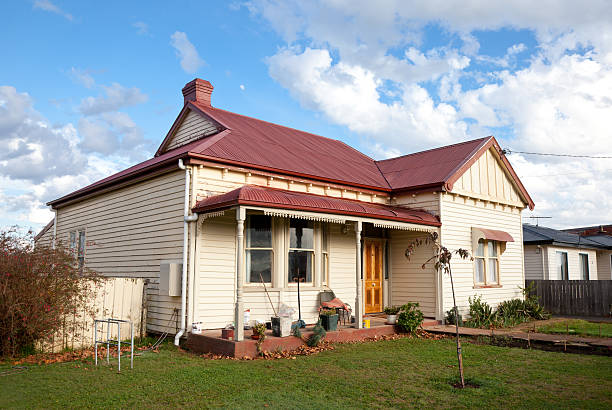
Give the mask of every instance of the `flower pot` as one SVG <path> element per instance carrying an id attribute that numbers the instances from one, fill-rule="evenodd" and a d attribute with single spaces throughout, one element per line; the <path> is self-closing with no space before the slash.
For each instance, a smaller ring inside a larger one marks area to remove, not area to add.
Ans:
<path id="1" fill-rule="evenodd" d="M 222 329 L 222 338 L 225 339 L 229 340 L 233 340 L 234 336 L 234 329 Z"/>
<path id="2" fill-rule="evenodd" d="M 288 317 L 272 317 L 271 319 L 273 336 L 278 337 L 286 337 L 290 335 L 291 331 L 291 319 Z"/>
<path id="3" fill-rule="evenodd" d="M 323 327 L 326 331 L 333 331 L 337 330 L 338 317 L 338 313 L 333 315 L 320 315 L 321 323 Z"/>
<path id="4" fill-rule="evenodd" d="M 251 335 L 251 338 L 255 340 L 257 340 L 261 337 L 260 336 L 259 334 L 255 334 L 255 333 Z"/>
<path id="5" fill-rule="evenodd" d="M 387 315 L 387 319 L 386 323 L 395 325 L 397 322 L 397 315 Z"/>

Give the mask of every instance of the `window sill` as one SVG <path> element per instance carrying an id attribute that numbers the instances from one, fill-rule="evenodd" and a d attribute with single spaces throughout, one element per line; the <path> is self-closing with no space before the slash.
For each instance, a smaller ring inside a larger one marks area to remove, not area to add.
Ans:
<path id="1" fill-rule="evenodd" d="M 329 290 L 329 287 L 323 285 L 319 287 L 308 284 L 304 285 L 300 283 L 300 291 L 324 291 Z M 297 292 L 297 286 L 279 287 L 272 287 L 266 284 L 266 288 L 268 292 L 277 292 L 282 291 Z M 243 286 L 243 293 L 256 292 L 264 292 L 264 287 L 258 284 L 259 285 L 248 285 Z"/>
<path id="2" fill-rule="evenodd" d="M 473 289 L 478 289 L 495 288 L 501 288 L 504 286 L 497 284 L 495 285 L 475 285 L 474 284 Z"/>

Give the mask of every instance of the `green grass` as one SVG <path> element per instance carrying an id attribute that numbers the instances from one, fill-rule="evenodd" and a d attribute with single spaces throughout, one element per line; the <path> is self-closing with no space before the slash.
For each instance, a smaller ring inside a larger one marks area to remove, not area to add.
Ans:
<path id="1" fill-rule="evenodd" d="M 569 329 L 569 335 L 592 336 L 598 337 L 600 334 L 600 325 L 601 327 L 601 337 L 612 337 L 612 323 L 598 323 L 575 319 L 567 319 L 569 320 L 558 321 L 537 327 L 537 332 L 556 334 L 566 334 Z"/>
<path id="2" fill-rule="evenodd" d="M 479 345 L 464 341 L 464 361 L 466 378 L 482 386 L 463 390 L 454 389 L 450 384 L 457 377 L 455 347 L 453 340 L 400 339 L 396 340 L 338 346 L 335 350 L 295 359 L 245 361 L 209 360 L 178 351 L 168 345 L 157 354 L 151 353 L 135 358 L 135 370 L 124 369 L 121 374 L 106 366 L 96 368 L 90 363 L 75 362 L 31 367 L 24 372 L 0 377 L 0 407 L 60 407 L 81 408 L 85 407 L 162 408 L 166 407 L 287 408 L 481 407 L 494 408 L 522 407 L 545 408 L 575 407 L 580 408 L 612 408 L 612 357 L 570 354 Z M 0 372 L 10 367 L 3 365 Z"/>

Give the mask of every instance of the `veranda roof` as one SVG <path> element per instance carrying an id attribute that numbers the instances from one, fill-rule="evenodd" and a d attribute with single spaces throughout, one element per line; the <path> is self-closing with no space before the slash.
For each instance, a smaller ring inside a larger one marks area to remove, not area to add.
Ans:
<path id="1" fill-rule="evenodd" d="M 424 211 L 391 206 L 360 201 L 285 190 L 251 185 L 246 185 L 227 193 L 209 197 L 198 202 L 192 210 L 198 213 L 214 212 L 230 208 L 237 205 L 314 212 L 319 213 L 352 216 L 423 225 L 436 227 L 441 225 L 436 216 Z"/>

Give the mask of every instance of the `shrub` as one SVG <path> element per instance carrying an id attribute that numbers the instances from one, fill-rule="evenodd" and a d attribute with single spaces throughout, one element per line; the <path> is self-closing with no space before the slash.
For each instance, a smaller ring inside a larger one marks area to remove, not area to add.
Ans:
<path id="1" fill-rule="evenodd" d="M 66 316 L 84 308 L 84 302 L 90 294 L 92 281 L 96 282 L 100 279 L 93 273 L 87 270 L 80 272 L 71 252 L 60 244 L 54 249 L 44 246 L 34 246 L 32 231 L 22 235 L 13 230 L 0 231 L 0 356 L 14 356 L 33 350 L 36 343 L 50 337 L 61 328 Z"/>
<path id="2" fill-rule="evenodd" d="M 542 320 L 550 318 L 550 316 L 539 303 L 538 297 L 534 294 L 534 286 L 531 282 L 530 285 L 523 289 L 524 299 L 525 297 L 524 304 L 526 313 L 531 319 L 538 320 Z"/>
<path id="3" fill-rule="evenodd" d="M 401 306 L 401 312 L 398 317 L 397 322 L 398 326 L 408 333 L 414 334 L 424 321 L 424 316 L 422 312 L 418 309 L 419 305 L 418 303 L 408 303 Z"/>
<path id="4" fill-rule="evenodd" d="M 306 344 L 310 347 L 316 347 L 326 335 L 326 332 L 322 325 L 320 319 L 313 329 L 313 334 L 309 336 L 310 337 L 306 340 Z"/>
<path id="5" fill-rule="evenodd" d="M 515 299 L 507 300 L 502 302 L 498 304 L 496 313 L 498 318 L 499 324 L 505 326 L 513 326 L 525 322 L 529 320 L 529 316 L 525 308 L 525 301 L 517 298 Z"/>
<path id="6" fill-rule="evenodd" d="M 320 315 L 326 316 L 330 316 L 338 314 L 336 313 L 338 312 L 334 309 L 325 309 L 320 312 Z"/>
<path id="7" fill-rule="evenodd" d="M 468 298 L 469 306 L 469 314 L 470 318 L 465 323 L 472 327 L 483 327 L 487 328 L 496 326 L 497 322 L 497 314 L 487 302 L 483 302 L 480 296 L 474 296 L 474 298 Z"/>
<path id="8" fill-rule="evenodd" d="M 453 308 L 449 310 L 446 313 L 445 319 L 447 324 L 450 324 L 455 325 L 456 322 L 455 317 L 455 309 Z M 463 325 L 463 319 L 461 314 L 459 312 L 458 317 L 458 325 L 461 326 Z"/>
<path id="9" fill-rule="evenodd" d="M 398 306 L 390 306 L 384 308 L 384 313 L 388 315 L 396 315 L 399 313 L 400 309 L 400 307 Z"/>

